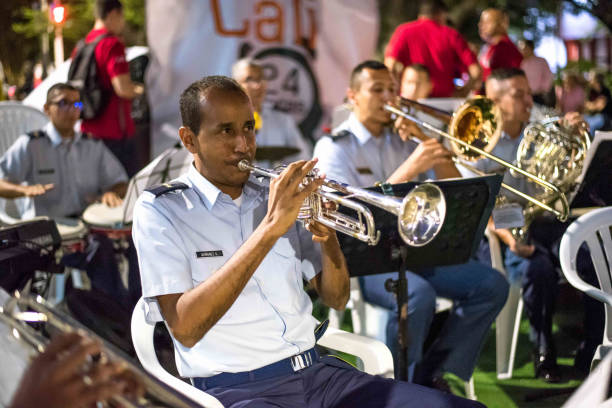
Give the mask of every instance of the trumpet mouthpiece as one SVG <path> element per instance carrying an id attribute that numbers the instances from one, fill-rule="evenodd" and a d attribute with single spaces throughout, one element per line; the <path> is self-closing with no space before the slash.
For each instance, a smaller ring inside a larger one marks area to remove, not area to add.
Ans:
<path id="1" fill-rule="evenodd" d="M 248 160 L 244 159 L 242 160 L 240 160 L 237 166 L 239 170 L 244 171 L 248 171 L 250 166 L 250 164 Z"/>

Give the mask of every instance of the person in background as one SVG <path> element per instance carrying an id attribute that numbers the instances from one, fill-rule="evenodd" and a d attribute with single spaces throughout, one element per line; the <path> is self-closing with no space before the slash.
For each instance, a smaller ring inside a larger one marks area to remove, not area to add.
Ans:
<path id="1" fill-rule="evenodd" d="M 471 377 L 482 345 L 493 321 L 505 303 L 508 291 L 508 284 L 503 276 L 495 270 L 479 262 L 471 260 L 464 264 L 428 268 L 419 274 L 408 272 L 408 317 L 407 328 L 410 338 L 408 352 L 408 378 L 427 386 L 449 391 L 450 388 L 442 376 L 449 371 L 466 381 Z M 314 154 L 320 170 L 332 179 L 357 187 L 370 187 L 381 181 L 394 184 L 429 178 L 445 178 L 460 177 L 448 151 L 435 139 L 419 135 L 423 142 L 416 144 L 410 137 L 415 135 L 416 126 L 401 120 L 396 123 L 398 131 L 391 129 L 391 115 L 381 108 L 397 97 L 396 86 L 386 66 L 377 61 L 366 61 L 353 68 L 347 96 L 354 108 L 348 119 L 335 129 L 332 136 L 326 136 L 317 141 Z M 396 370 L 399 351 L 397 338 L 398 330 L 398 312 L 395 296 L 385 289 L 385 280 L 398 277 L 396 272 L 360 276 L 359 281 L 364 300 L 388 310 L 389 315 L 385 332 L 382 336 L 396 359 Z M 423 348 L 435 311 L 436 296 L 453 299 L 453 308 L 438 337 L 423 356 Z"/>
<path id="2" fill-rule="evenodd" d="M 507 32 L 509 24 L 509 19 L 505 12 L 494 8 L 490 8 L 483 11 L 478 24 L 479 34 L 482 40 L 486 43 L 481 50 L 479 61 L 482 68 L 482 80 L 485 81 L 493 70 L 500 68 L 520 68 L 523 58 L 522 54 L 508 36 Z"/>
<path id="3" fill-rule="evenodd" d="M 36 216 L 47 216 L 55 219 L 80 216 L 89 204 L 99 201 L 110 207 L 117 207 L 121 204 L 127 189 L 127 175 L 118 160 L 100 140 L 94 140 L 87 135 L 74 130 L 81 111 L 80 93 L 77 89 L 68 84 L 58 83 L 49 88 L 44 109 L 50 120 L 44 128 L 19 137 L 0 159 L 0 197 L 8 199 L 23 197 L 32 197 Z M 129 310 L 140 296 L 139 276 L 134 252 L 132 247 L 129 281 L 130 296 L 123 285 L 114 255 L 113 242 L 103 234 L 89 234 L 86 252 L 66 255 L 64 259 L 66 265 L 71 260 L 70 266 L 86 270 L 93 287 Z"/>
<path id="4" fill-rule="evenodd" d="M 557 363 L 557 352 L 553 334 L 553 319 L 558 289 L 557 284 L 559 277 L 556 268 L 558 264 L 558 243 L 566 227 L 558 223 L 552 225 L 543 217 L 538 217 L 530 224 L 529 235 L 530 241 L 525 241 L 515 238 L 509 229 L 499 228 L 493 229 L 495 233 L 504 244 L 504 263 L 510 282 L 521 284 L 522 296 L 530 324 L 530 336 L 533 346 L 534 371 L 535 377 L 551 383 L 561 381 L 560 369 Z M 525 128 L 530 119 L 533 102 L 529 85 L 524 72 L 517 68 L 506 68 L 493 71 L 486 81 L 486 96 L 494 101 L 501 111 L 503 128 L 501 137 L 491 153 L 495 156 L 510 162 L 514 159 Z M 489 159 L 479 159 L 472 166 L 488 173 L 503 174 L 505 183 L 532 196 L 536 192 L 533 183 L 527 182 L 524 177 L 514 177 L 508 168 L 502 166 Z M 580 126 L 584 123 L 581 115 L 574 112 L 565 115 L 566 126 Z M 517 197 L 503 189 L 502 194 L 507 194 L 510 200 L 516 201 Z M 482 261 L 490 259 L 489 254 L 481 254 Z"/>
<path id="5" fill-rule="evenodd" d="M 249 58 L 245 58 L 237 61 L 232 68 L 232 76 L 245 90 L 252 102 L 256 117 L 256 142 L 258 147 L 271 146 L 293 147 L 299 149 L 300 153 L 285 157 L 282 161 L 287 163 L 297 160 L 305 160 L 310 158 L 312 153 L 312 147 L 303 137 L 294 120 L 290 115 L 273 109 L 265 100 L 267 85 L 264 75 L 263 68 L 257 61 Z M 260 165 L 273 164 L 260 162 Z"/>
<path id="6" fill-rule="evenodd" d="M 604 82 L 605 77 L 603 73 L 593 70 L 589 72 L 588 80 L 588 87 L 589 89 L 585 103 L 585 110 L 587 113 L 584 117 L 593 133 L 597 130 L 604 130 L 609 128 L 612 117 L 612 96 L 609 89 Z"/>
<path id="7" fill-rule="evenodd" d="M 523 39 L 518 42 L 519 48 L 523 56 L 523 60 L 520 67 L 525 73 L 533 95 L 534 102 L 541 105 L 550 106 L 554 106 L 554 100 L 551 100 L 554 95 L 551 91 L 553 87 L 553 81 L 554 77 L 547 62 L 544 58 L 534 55 L 534 42 L 531 40 Z"/>
<path id="8" fill-rule="evenodd" d="M 400 96 L 407 99 L 416 100 L 429 97 L 432 89 L 432 84 L 427 67 L 421 64 L 413 64 L 407 67 L 406 67 L 401 77 L 400 90 Z"/>
<path id="9" fill-rule="evenodd" d="M 570 71 L 563 71 L 561 75 L 562 84 L 556 86 L 556 108 L 563 114 L 570 112 L 583 112 L 586 95 L 581 79 L 577 73 Z"/>
<path id="10" fill-rule="evenodd" d="M 420 4 L 418 20 L 402 24 L 396 28 L 386 48 L 384 62 L 398 82 L 405 67 L 414 64 L 421 64 L 427 67 L 432 84 L 431 97 L 442 97 L 465 96 L 480 83 L 481 69 L 474 54 L 462 36 L 454 29 L 446 25 L 448 8 L 441 0 L 425 0 Z M 456 75 L 464 72 L 468 73 L 469 79 L 462 88 L 456 88 L 453 81 Z"/>
<path id="11" fill-rule="evenodd" d="M 93 29 L 88 33 L 85 39 L 86 43 L 94 42 L 101 35 L 107 36 L 100 40 L 95 50 L 95 57 L 100 83 L 109 93 L 107 105 L 99 115 L 92 119 L 83 120 L 81 127 L 83 132 L 91 134 L 94 138 L 102 140 L 124 167 L 130 178 L 139 170 L 136 155 L 136 150 L 133 138 L 134 132 L 134 125 L 131 115 L 131 100 L 143 94 L 144 90 L 143 85 L 132 82 L 125 53 L 125 46 L 120 37 L 125 25 L 122 3 L 118 0 L 95 0 L 95 21 Z"/>

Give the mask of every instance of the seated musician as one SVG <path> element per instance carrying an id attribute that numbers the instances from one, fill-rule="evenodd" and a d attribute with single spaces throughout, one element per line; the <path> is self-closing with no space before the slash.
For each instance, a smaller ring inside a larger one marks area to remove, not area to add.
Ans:
<path id="1" fill-rule="evenodd" d="M 442 377 L 445 372 L 451 372 L 467 381 L 472 375 L 480 350 L 491 324 L 505 303 L 509 287 L 503 276 L 493 269 L 475 261 L 470 261 L 465 264 L 432 268 L 421 275 L 408 272 L 408 331 L 410 339 L 408 353 L 408 379 L 412 378 L 415 364 L 420 363 L 414 378 L 415 382 L 442 389 L 450 390 Z M 384 104 L 394 101 L 397 95 L 396 86 L 386 66 L 376 61 L 366 61 L 355 67 L 351 75 L 347 96 L 353 107 L 352 115 L 334 131 L 331 137 L 323 137 L 315 146 L 315 157 L 319 160 L 318 167 L 332 179 L 362 187 L 371 186 L 378 182 L 399 183 L 408 182 L 433 169 L 437 178 L 459 177 L 448 151 L 437 141 L 426 137 L 414 126 L 405 121 L 398 122 L 399 134 L 392 130 L 390 114 L 383 109 Z M 385 280 L 397 277 L 397 273 L 383 273 L 360 277 L 359 281 L 365 300 L 389 310 L 390 314 L 386 330 L 386 342 L 397 358 L 398 344 L 397 340 L 398 324 L 396 300 L 393 294 L 385 290 Z M 436 296 L 453 299 L 453 307 L 440 336 L 422 358 L 423 348 L 435 310 Z M 413 133 L 425 141 L 418 144 L 409 139 Z"/>
<path id="2" fill-rule="evenodd" d="M 298 160 L 306 160 L 311 157 L 312 146 L 302 135 L 294 120 L 290 115 L 274 109 L 270 103 L 265 102 L 267 87 L 262 65 L 256 60 L 248 58 L 243 58 L 234 63 L 232 70 L 232 76 L 245 90 L 252 102 L 255 113 L 256 123 L 256 142 L 259 147 L 289 147 L 298 148 L 300 152 L 283 158 L 282 163 L 288 163 Z M 272 160 L 259 160 L 258 164 L 264 167 L 270 167 L 276 163 Z"/>
<path id="3" fill-rule="evenodd" d="M 558 263 L 558 244 L 567 224 L 537 219 L 530 226 L 531 244 L 516 240 L 508 229 L 498 229 L 494 231 L 505 246 L 505 267 L 511 282 L 520 282 L 522 289 L 522 295 L 531 327 L 531 338 L 534 348 L 533 352 L 535 375 L 548 382 L 557 382 L 561 380 L 559 368 L 556 361 L 556 350 L 552 332 L 552 320 L 556 302 L 558 275 L 555 268 Z M 492 99 L 501 110 L 503 125 L 503 134 L 491 153 L 496 156 L 509 162 L 513 162 L 533 105 L 532 95 L 525 73 L 518 68 L 494 70 L 485 82 L 486 96 Z M 522 191 L 532 192 L 534 185 L 522 177 L 512 177 L 507 169 L 488 159 L 481 159 L 473 165 L 478 168 L 489 173 L 498 172 L 505 173 L 504 179 L 505 183 Z M 565 119 L 571 125 L 579 125 L 583 118 L 575 112 L 566 114 Z M 501 193 L 507 195 L 512 201 L 518 198 L 502 189 Z M 490 258 L 487 252 L 482 260 Z"/>
<path id="4" fill-rule="evenodd" d="M 482 406 L 478 403 L 418 386 L 368 375 L 335 358 L 319 356 L 315 348 L 315 326 L 310 299 L 303 290 L 303 279 L 308 280 L 326 304 L 339 309 L 345 307 L 349 294 L 349 280 L 345 262 L 334 231 L 315 223 L 305 228 L 296 222 L 297 213 L 305 198 L 323 183 L 320 178 L 305 186 L 300 185 L 305 176 L 315 165 L 317 161 L 300 161 L 290 164 L 278 177 L 269 183 L 239 170 L 237 166 L 240 160 L 253 160 L 256 151 L 253 108 L 247 95 L 237 82 L 227 77 L 209 76 L 192 84 L 181 94 L 180 107 L 182 123 L 179 134 L 184 145 L 193 155 L 194 162 L 188 172 L 169 184 L 150 189 L 139 197 L 134 212 L 133 235 L 138 254 L 148 320 L 165 321 L 172 335 L 179 375 L 190 378 L 194 385 L 219 399 L 227 407 L 249 406 L 302 407 L 335 407 Z"/>
<path id="5" fill-rule="evenodd" d="M 0 198 L 32 197 L 36 215 L 54 218 L 79 216 L 88 205 L 98 200 L 112 207 L 120 205 L 127 188 L 127 175 L 119 162 L 101 141 L 92 139 L 74 129 L 82 108 L 78 90 L 68 84 L 58 83 L 49 88 L 44 109 L 50 120 L 44 128 L 19 137 L 0 159 Z M 87 265 L 74 265 L 86 270 L 92 282 L 92 286 L 124 304 L 127 300 L 114 257 L 112 243 L 108 238 L 97 235 L 92 236 L 83 260 Z"/>
<path id="6" fill-rule="evenodd" d="M 412 100 L 416 100 L 429 97 L 433 86 L 430 77 L 429 70 L 425 65 L 419 64 L 412 64 L 405 68 L 401 76 L 400 91 L 400 95 L 405 98 Z"/>

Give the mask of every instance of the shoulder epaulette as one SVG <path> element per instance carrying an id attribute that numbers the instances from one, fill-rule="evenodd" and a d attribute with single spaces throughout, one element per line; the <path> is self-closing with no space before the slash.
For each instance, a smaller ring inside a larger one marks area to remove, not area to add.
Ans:
<path id="1" fill-rule="evenodd" d="M 44 130 L 40 129 L 41 130 L 37 130 L 31 131 L 26 133 L 28 137 L 29 137 L 32 139 L 36 139 L 43 138 L 46 136 L 46 132 Z"/>
<path id="2" fill-rule="evenodd" d="M 146 189 L 145 191 L 152 193 L 156 197 L 158 197 L 169 192 L 180 190 L 184 190 L 190 187 L 186 184 L 181 182 L 173 182 L 171 183 L 166 183 Z"/>
<path id="3" fill-rule="evenodd" d="M 347 137 L 348 136 L 352 135 L 352 132 L 351 132 L 347 130 L 342 130 L 334 134 L 330 135 L 332 140 L 334 141 L 334 142 Z"/>

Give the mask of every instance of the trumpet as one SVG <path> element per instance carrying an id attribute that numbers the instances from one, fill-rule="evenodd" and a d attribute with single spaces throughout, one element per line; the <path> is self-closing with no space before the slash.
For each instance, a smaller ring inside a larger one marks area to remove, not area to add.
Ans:
<path id="1" fill-rule="evenodd" d="M 529 172 L 522 168 L 506 161 L 490 153 L 495 146 L 501 134 L 501 113 L 492 100 L 482 97 L 476 97 L 463 103 L 452 115 L 441 110 L 409 100 L 402 98 L 401 103 L 445 121 L 449 124 L 449 133 L 443 131 L 422 120 L 398 107 L 388 104 L 383 107 L 387 111 L 407 119 L 426 129 L 449 140 L 454 154 L 453 160 L 477 174 L 484 175 L 484 173 L 468 163 L 483 157 L 489 158 L 499 164 L 510 169 L 515 174 L 520 174 L 547 190 L 547 200 L 538 199 L 502 182 L 502 187 L 541 208 L 554 214 L 561 221 L 565 221 L 569 215 L 569 205 L 566 195 L 555 185 L 543 178 Z M 558 201 L 561 205 L 561 211 L 551 206 L 554 201 Z"/>
<path id="2" fill-rule="evenodd" d="M 118 395 L 109 399 L 109 405 L 98 404 L 97 406 L 117 406 L 129 408 L 166 407 L 191 408 L 201 406 L 186 396 L 170 388 L 141 369 L 112 345 L 70 317 L 50 307 L 41 296 L 22 295 L 17 291 L 14 297 L 9 298 L 0 308 L 0 324 L 7 326 L 10 330 L 12 336 L 29 351 L 40 353 L 44 351 L 49 340 L 48 333 L 83 331 L 90 337 L 101 341 L 103 345 L 103 354 L 98 362 L 91 361 L 91 364 L 100 364 L 105 360 L 120 362 L 141 382 L 145 389 L 145 397 L 129 398 Z M 44 330 L 35 330 L 30 324 L 44 325 Z M 83 374 L 83 381 L 92 380 Z"/>
<path id="3" fill-rule="evenodd" d="M 446 212 L 446 204 L 444 196 L 439 187 L 430 183 L 424 183 L 412 189 L 404 198 L 393 197 L 354 187 L 334 180 L 324 179 L 323 186 L 338 193 L 347 195 L 342 196 L 320 188 L 307 197 L 298 214 L 298 220 L 304 223 L 317 222 L 337 231 L 348 235 L 372 245 L 376 245 L 380 238 L 380 231 L 376 230 L 373 216 L 368 207 L 354 200 L 354 198 L 392 213 L 398 217 L 398 231 L 404 242 L 408 245 L 418 247 L 426 245 L 437 236 L 443 224 Z M 258 167 L 242 159 L 238 164 L 238 168 L 242 171 L 250 171 L 269 178 L 277 178 L 281 172 L 282 168 L 271 170 Z M 325 202 L 332 202 L 339 206 L 344 206 L 351 209 L 357 213 L 357 217 L 350 217 L 326 206 Z M 317 168 L 305 177 L 303 184 L 307 184 L 317 176 Z"/>

